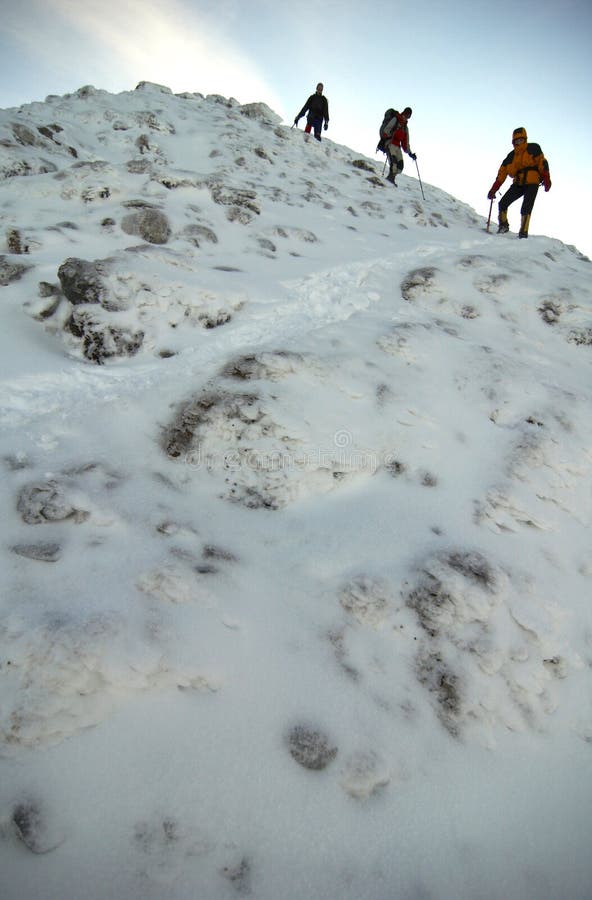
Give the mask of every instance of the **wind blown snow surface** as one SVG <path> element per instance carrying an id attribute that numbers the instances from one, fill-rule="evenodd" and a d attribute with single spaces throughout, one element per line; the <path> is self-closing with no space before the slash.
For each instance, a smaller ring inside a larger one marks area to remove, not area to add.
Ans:
<path id="1" fill-rule="evenodd" d="M 0 638 L 0 878 L 2 899 L 222 900 L 242 895 L 268 900 L 553 900 L 590 898 L 592 806 L 592 621 L 591 617 L 592 301 L 590 260 L 557 240 L 486 234 L 484 217 L 435 187 L 404 176 L 395 190 L 382 177 L 382 164 L 328 141 L 306 141 L 263 104 L 242 105 L 219 96 L 174 95 L 164 87 L 144 83 L 119 96 L 91 88 L 0 113 L 0 272 L 2 567 Z"/>

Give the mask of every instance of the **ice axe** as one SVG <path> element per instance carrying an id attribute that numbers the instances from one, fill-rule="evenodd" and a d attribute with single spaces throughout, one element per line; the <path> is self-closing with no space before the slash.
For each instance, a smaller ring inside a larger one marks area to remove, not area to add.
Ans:
<path id="1" fill-rule="evenodd" d="M 489 229 L 491 220 L 492 210 L 494 199 L 492 196 L 490 205 L 488 221 L 487 222 L 486 231 L 489 232 Z"/>

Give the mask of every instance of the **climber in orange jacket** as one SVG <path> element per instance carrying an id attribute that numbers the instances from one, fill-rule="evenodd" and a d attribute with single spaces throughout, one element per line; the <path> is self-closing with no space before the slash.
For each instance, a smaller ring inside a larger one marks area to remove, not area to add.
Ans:
<path id="1" fill-rule="evenodd" d="M 514 129 L 512 137 L 513 149 L 503 161 L 496 178 L 488 194 L 488 199 L 492 200 L 508 175 L 513 178 L 513 183 L 499 202 L 498 233 L 504 233 L 509 231 L 507 212 L 509 205 L 519 198 L 523 197 L 519 238 L 527 238 L 530 219 L 539 186 L 542 182 L 547 193 L 551 187 L 549 165 L 538 143 L 527 143 L 527 133 L 524 127 Z"/>

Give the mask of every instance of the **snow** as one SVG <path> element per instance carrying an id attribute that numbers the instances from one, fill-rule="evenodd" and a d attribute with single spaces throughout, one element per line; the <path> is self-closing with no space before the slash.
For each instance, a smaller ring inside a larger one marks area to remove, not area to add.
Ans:
<path id="1" fill-rule="evenodd" d="M 222 900 L 243 894 L 264 900 L 337 897 L 343 900 L 590 897 L 592 650 L 590 528 L 592 296 L 589 259 L 554 238 L 486 234 L 484 217 L 439 189 L 403 175 L 396 190 L 382 179 L 382 160 L 365 159 L 330 141 L 307 141 L 266 107 L 145 84 L 117 96 L 92 88 L 0 113 L 0 212 L 5 243 L 0 261 L 1 464 L 3 585 L 0 626 L 0 881 L 4 900 L 76 897 Z M 84 303 L 73 294 L 76 277 L 96 294 Z"/>

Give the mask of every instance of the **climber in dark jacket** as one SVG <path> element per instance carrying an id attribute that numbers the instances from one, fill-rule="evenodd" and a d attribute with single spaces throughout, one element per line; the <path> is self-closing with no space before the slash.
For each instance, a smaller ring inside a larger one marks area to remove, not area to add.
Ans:
<path id="1" fill-rule="evenodd" d="M 319 83 L 316 88 L 316 92 L 310 96 L 303 107 L 294 120 L 294 124 L 297 125 L 300 118 L 307 113 L 307 124 L 305 128 L 305 133 L 310 133 L 314 128 L 314 137 L 321 142 L 321 130 L 324 121 L 324 129 L 327 130 L 329 121 L 328 103 L 327 98 L 323 96 L 323 84 Z"/>

